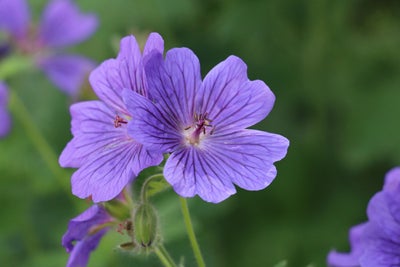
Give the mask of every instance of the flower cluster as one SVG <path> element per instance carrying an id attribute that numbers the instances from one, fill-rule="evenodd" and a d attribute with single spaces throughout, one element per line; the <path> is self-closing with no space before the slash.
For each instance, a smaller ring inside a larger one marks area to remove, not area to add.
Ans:
<path id="1" fill-rule="evenodd" d="M 73 138 L 62 153 L 59 163 L 64 167 L 80 168 L 72 176 L 72 189 L 74 194 L 82 198 L 91 196 L 94 202 L 111 200 L 146 167 L 160 164 L 164 153 L 170 154 L 164 169 L 164 176 L 178 194 L 184 197 L 192 197 L 197 194 L 206 201 L 218 203 L 236 192 L 234 184 L 248 190 L 261 190 L 270 184 L 276 175 L 276 169 L 273 163 L 285 157 L 289 140 L 279 135 L 256 130 L 244 129 L 262 120 L 271 110 L 275 99 L 274 95 L 263 81 L 249 81 L 245 63 L 235 56 L 231 56 L 211 70 L 202 82 L 199 61 L 192 51 L 186 48 L 175 48 L 167 52 L 165 60 L 163 58 L 163 41 L 158 34 L 152 33 L 147 42 L 142 56 L 134 36 L 126 37 L 121 41 L 121 50 L 117 58 L 108 60 L 90 74 L 90 82 L 95 92 L 101 101 L 91 101 L 74 104 L 71 108 Z"/>
<path id="2" fill-rule="evenodd" d="M 331 251 L 328 256 L 328 265 L 332 267 L 375 267 L 400 266 L 400 171 L 400 166 L 388 172 L 385 178 L 383 190 L 375 194 L 370 201 L 367 209 L 368 221 L 361 224 L 357 225 L 350 229 L 350 235 L 351 253 L 340 253 L 335 251 Z"/>
<path id="3" fill-rule="evenodd" d="M 277 173 L 274 163 L 286 155 L 289 142 L 285 137 L 257 130 L 245 129 L 263 120 L 272 109 L 275 98 L 268 86 L 260 80 L 250 81 L 247 76 L 247 66 L 239 57 L 231 56 L 211 70 L 202 81 L 199 60 L 191 50 L 186 48 L 175 48 L 168 51 L 163 59 L 164 43 L 160 34 L 152 33 L 148 38 L 142 53 L 134 36 L 127 36 L 121 40 L 119 55 L 114 59 L 106 60 L 90 74 L 89 81 L 99 100 L 87 101 L 74 104 L 70 108 L 73 139 L 69 142 L 59 158 L 60 166 L 77 168 L 71 179 L 73 193 L 80 198 L 90 197 L 96 203 L 112 200 L 137 177 L 143 169 L 161 164 L 164 154 L 168 154 L 163 173 L 166 180 L 181 197 L 192 197 L 197 195 L 207 202 L 219 203 L 236 192 L 235 185 L 248 190 L 261 190 L 272 182 Z M 135 212 L 141 214 L 140 219 L 135 220 L 136 226 L 152 225 L 150 234 L 147 229 L 135 236 L 135 242 L 146 245 L 151 244 L 154 238 L 155 218 L 150 204 L 142 203 L 142 208 Z M 86 262 L 90 252 L 103 232 L 99 232 L 95 238 L 96 242 L 83 242 L 85 249 L 67 247 L 73 258 L 79 257 L 81 262 Z M 74 232 L 77 227 L 75 221 L 82 221 L 75 218 L 70 224 L 68 232 Z M 142 222 L 143 217 L 149 219 L 152 223 Z"/>
<path id="4" fill-rule="evenodd" d="M 58 52 L 69 46 L 83 41 L 92 35 L 96 29 L 98 22 L 96 17 L 92 14 L 82 14 L 73 1 L 67 0 L 51 0 L 46 7 L 42 15 L 41 20 L 37 27 L 31 23 L 29 8 L 25 0 L 2 0 L 0 3 L 0 31 L 4 31 L 8 36 L 8 42 L 0 45 L 0 58 L 4 57 L 8 53 L 13 49 L 18 53 L 32 56 L 35 65 L 45 73 L 51 81 L 63 91 L 70 95 L 76 95 L 88 72 L 94 67 L 94 63 L 90 60 L 80 55 L 69 55 Z"/>

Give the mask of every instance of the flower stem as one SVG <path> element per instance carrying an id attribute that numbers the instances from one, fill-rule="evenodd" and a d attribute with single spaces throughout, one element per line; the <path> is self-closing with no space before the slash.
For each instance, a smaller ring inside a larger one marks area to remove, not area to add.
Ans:
<path id="1" fill-rule="evenodd" d="M 62 188 L 71 196 L 69 186 L 66 182 L 69 181 L 68 180 L 64 171 L 59 167 L 58 162 L 58 158 L 45 138 L 41 133 L 33 121 L 28 111 L 15 90 L 10 90 L 10 107 L 13 113 L 21 123 L 25 130 L 25 131 L 47 166 L 53 174 L 58 180 Z"/>
<path id="2" fill-rule="evenodd" d="M 176 267 L 176 265 L 163 245 L 158 245 L 160 246 L 156 246 L 154 249 L 155 254 L 157 255 L 159 259 L 163 264 L 166 267 Z"/>
<path id="3" fill-rule="evenodd" d="M 200 250 L 193 228 L 187 203 L 186 198 L 184 198 L 180 197 L 181 208 L 184 219 L 184 221 L 188 235 L 197 264 L 200 267 L 205 267 L 205 263 Z"/>

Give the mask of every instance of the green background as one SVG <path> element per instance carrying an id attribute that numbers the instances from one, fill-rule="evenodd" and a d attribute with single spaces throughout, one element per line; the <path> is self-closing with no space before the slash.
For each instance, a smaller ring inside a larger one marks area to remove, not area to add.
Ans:
<path id="1" fill-rule="evenodd" d="M 145 0 L 141 1 L 115 0 L 77 1 L 83 10 L 97 13 L 100 21 L 99 29 L 89 40 L 70 49 L 100 62 L 116 55 L 120 37 L 133 33 L 142 44 L 149 32 L 156 31 L 164 37 L 166 48 L 185 46 L 192 49 L 200 59 L 203 76 L 215 65 L 230 55 L 238 55 L 248 64 L 248 78 L 264 80 L 276 95 L 275 107 L 268 117 L 254 128 L 285 135 L 291 142 L 287 157 L 277 164 L 278 176 L 267 189 L 257 192 L 250 192 L 239 189 L 237 194 L 217 205 L 206 203 L 197 197 L 189 200 L 197 235 L 208 266 L 271 266 L 286 258 L 291 266 L 326 266 L 325 259 L 329 249 L 336 248 L 343 251 L 348 249 L 347 232 L 349 227 L 366 219 L 365 211 L 369 198 L 382 187 L 384 175 L 391 168 L 400 164 L 400 104 L 400 2 L 395 0 L 337 0 L 270 0 L 266 1 L 198 0 Z M 69 177 L 73 170 L 67 170 L 64 177 L 56 178 L 35 149 L 21 123 L 14 117 L 12 133 L 0 142 L 0 261 L 2 266 L 64 266 L 69 256 L 59 243 L 69 220 L 90 205 L 87 201 L 73 197 L 70 192 Z M 68 107 L 71 101 L 51 84 L 38 70 L 21 74 L 6 81 L 22 98 L 34 122 L 58 155 L 71 137 Z M 177 260 L 184 254 L 186 266 L 195 266 L 180 214 L 178 197 L 171 190 L 156 198 L 155 202 L 158 209 L 166 247 Z M 107 234 L 91 257 L 88 266 L 161 266 L 154 255 L 133 256 L 117 251 L 116 246 L 128 239 L 113 230 Z M 36 20 L 46 1 L 30 1 Z"/>

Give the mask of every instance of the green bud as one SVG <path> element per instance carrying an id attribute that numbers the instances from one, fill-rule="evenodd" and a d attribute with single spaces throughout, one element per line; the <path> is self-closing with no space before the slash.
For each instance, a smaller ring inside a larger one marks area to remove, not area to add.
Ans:
<path id="1" fill-rule="evenodd" d="M 142 247 L 147 248 L 154 245 L 157 235 L 157 217 L 156 212 L 152 205 L 148 203 L 141 203 L 136 209 L 134 213 L 134 234 L 135 242 Z"/>
<path id="2" fill-rule="evenodd" d="M 120 221 L 124 221 L 130 218 L 130 210 L 127 204 L 117 199 L 116 199 L 103 203 L 105 209 L 112 217 L 117 219 Z"/>

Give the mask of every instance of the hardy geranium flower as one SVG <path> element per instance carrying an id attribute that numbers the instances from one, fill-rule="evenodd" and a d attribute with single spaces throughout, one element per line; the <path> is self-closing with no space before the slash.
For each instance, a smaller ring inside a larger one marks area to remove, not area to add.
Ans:
<path id="1" fill-rule="evenodd" d="M 83 82 L 86 75 L 94 66 L 92 61 L 84 57 L 77 55 L 67 55 L 59 54 L 58 50 L 80 42 L 86 39 L 95 31 L 98 23 L 96 17 L 92 14 L 82 14 L 73 1 L 67 0 L 53 0 L 49 2 L 44 11 L 40 22 L 37 28 L 31 25 L 30 18 L 29 8 L 25 0 L 0 0 L 0 30 L 5 31 L 9 35 L 10 45 L 14 45 L 17 52 L 31 55 L 37 66 L 44 71 L 50 80 L 62 90 L 71 95 L 75 95 Z M 3 50 L 8 51 L 7 46 Z"/>
<path id="2" fill-rule="evenodd" d="M 72 128 L 73 139 L 69 142 L 59 158 L 60 166 L 79 168 L 72 176 L 72 192 L 79 197 L 84 198 L 91 196 L 94 202 L 105 201 L 112 199 L 145 168 L 160 164 L 163 158 L 162 153 L 151 151 L 145 148 L 128 134 L 127 127 L 134 119 L 122 100 L 122 89 L 126 89 L 139 94 L 144 97 L 148 96 L 148 87 L 144 73 L 142 56 L 138 45 L 133 35 L 122 39 L 118 58 L 105 61 L 91 73 L 89 79 L 93 89 L 101 101 L 90 101 L 78 103 L 71 106 Z M 149 36 L 143 52 L 143 58 L 152 51 L 163 52 L 163 40 L 158 34 L 154 33 Z"/>
<path id="3" fill-rule="evenodd" d="M 145 68 L 151 94 L 149 99 L 128 90 L 123 91 L 127 109 L 134 115 L 134 119 L 128 127 L 128 131 L 134 138 L 150 149 L 171 153 L 164 168 L 164 176 L 178 194 L 184 197 L 192 197 L 197 194 L 206 201 L 218 203 L 236 192 L 234 184 L 248 190 L 260 190 L 268 186 L 275 177 L 277 172 L 273 163 L 283 158 L 286 154 L 289 143 L 287 139 L 279 135 L 245 128 L 253 125 L 265 118 L 273 106 L 275 97 L 265 83 L 259 80 L 251 81 L 247 78 L 247 67 L 241 59 L 231 56 L 211 70 L 202 82 L 199 61 L 191 50 L 184 48 L 177 48 L 169 51 L 164 62 L 161 53 L 154 53 L 148 61 Z"/>
<path id="4" fill-rule="evenodd" d="M 95 249 L 103 236 L 110 228 L 106 225 L 114 219 L 108 214 L 104 208 L 98 205 L 94 205 L 84 212 L 70 221 L 68 226 L 68 230 L 64 235 L 62 239 L 62 244 L 70 255 L 67 265 L 67 267 L 81 267 L 86 266 L 91 252 Z"/>
<path id="5" fill-rule="evenodd" d="M 0 81 L 0 137 L 3 137 L 9 133 L 11 122 L 10 116 L 7 109 L 9 95 L 8 97 L 8 90 L 6 86 L 3 82 Z"/>
<path id="6" fill-rule="evenodd" d="M 351 253 L 339 253 L 335 251 L 331 251 L 328 256 L 328 265 L 334 267 L 377 267 L 400 266 L 400 186 L 400 168 L 395 168 L 387 173 L 383 190 L 374 195 L 370 201 L 367 208 L 368 221 L 352 228 L 350 232 Z"/>

